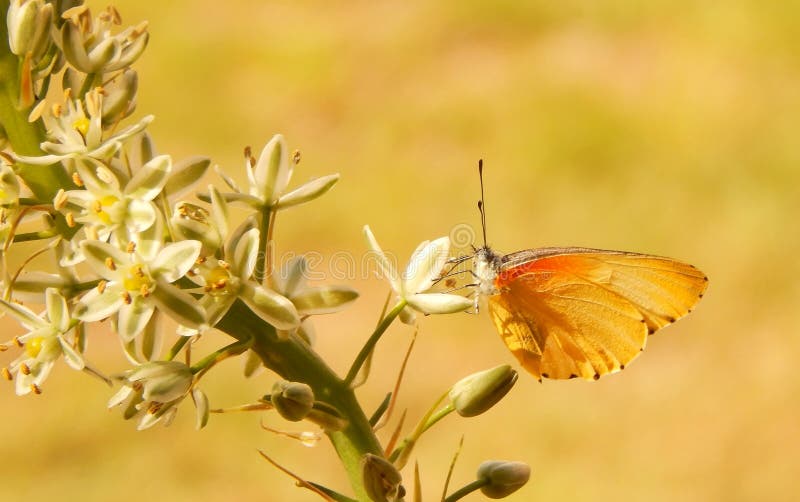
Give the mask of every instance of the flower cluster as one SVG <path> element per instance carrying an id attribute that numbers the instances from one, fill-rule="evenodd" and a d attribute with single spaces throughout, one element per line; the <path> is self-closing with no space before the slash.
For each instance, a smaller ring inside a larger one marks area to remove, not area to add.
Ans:
<path id="1" fill-rule="evenodd" d="M 380 445 L 374 431 L 391 415 L 390 397 L 369 420 L 354 391 L 368 377 L 371 357 L 381 337 L 396 319 L 414 325 L 418 316 L 470 311 L 474 302 L 466 296 L 437 290 L 450 257 L 450 239 L 443 237 L 420 243 L 402 272 L 386 256 L 369 227 L 363 227 L 368 246 L 390 286 L 394 307 L 385 311 L 343 378 L 332 370 L 314 348 L 314 316 L 337 313 L 357 300 L 358 292 L 346 285 L 309 283 L 309 262 L 301 255 L 278 266 L 273 235 L 278 215 L 287 209 L 316 200 L 337 185 L 339 174 L 320 176 L 292 186 L 301 154 L 290 151 L 282 135 L 274 135 L 256 156 L 245 147 L 243 188 L 219 167 L 214 167 L 226 188 L 207 183 L 197 191 L 212 162 L 205 156 L 177 160 L 158 152 L 148 131 L 153 115 L 130 121 L 137 104 L 138 76 L 132 66 L 148 45 L 147 23 L 119 30 L 120 14 L 111 6 L 95 17 L 81 1 L 11 0 L 5 15 L 9 44 L 0 44 L 0 119 L 0 295 L 0 315 L 16 319 L 23 332 L 0 343 L 0 352 L 16 351 L 16 356 L 2 371 L 3 378 L 14 382 L 16 395 L 40 394 L 53 367 L 59 362 L 120 386 L 107 405 L 123 408 L 123 418 L 138 420 L 139 430 L 171 422 L 188 396 L 196 409 L 198 429 L 206 424 L 212 411 L 199 382 L 223 359 L 245 355 L 245 376 L 264 365 L 280 377 L 262 399 L 238 409 L 272 410 L 282 420 L 314 424 L 315 432 L 275 432 L 311 444 L 327 433 L 345 464 L 359 499 L 401 500 L 405 493 L 401 471 L 424 431 L 453 411 L 464 418 L 482 414 L 503 398 L 516 382 L 516 372 L 505 365 L 469 376 L 451 387 L 399 445 L 400 427 L 388 445 Z M 527 481 L 530 471 L 517 463 L 488 462 L 480 467 L 477 480 L 447 499 L 454 500 L 470 486 L 495 499 L 511 493 Z M 108 377 L 89 363 L 88 344 L 100 322 L 114 331 L 131 366 Z M 200 336 L 220 346 L 204 355 L 192 345 Z M 298 479 L 302 484 L 338 500 L 352 500 Z M 38 267 L 44 257 L 56 266 Z M 174 342 L 165 350 L 164 338 Z"/>

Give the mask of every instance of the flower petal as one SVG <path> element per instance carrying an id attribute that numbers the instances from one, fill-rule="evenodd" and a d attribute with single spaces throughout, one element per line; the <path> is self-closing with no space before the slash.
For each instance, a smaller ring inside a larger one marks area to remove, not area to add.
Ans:
<path id="1" fill-rule="evenodd" d="M 315 179 L 308 182 L 296 189 L 284 195 L 280 196 L 275 206 L 278 209 L 283 209 L 313 200 L 324 194 L 332 188 L 340 178 L 340 174 L 333 174 Z"/>
<path id="2" fill-rule="evenodd" d="M 84 295 L 76 306 L 74 314 L 79 319 L 86 322 L 92 322 L 107 318 L 120 309 L 124 302 L 122 295 L 123 289 L 121 285 L 117 283 L 109 283 L 101 294 L 97 288 L 91 290 Z"/>
<path id="3" fill-rule="evenodd" d="M 117 322 L 117 331 L 124 342 L 128 342 L 134 339 L 144 329 L 154 312 L 154 307 L 151 303 L 146 301 L 141 296 L 135 296 L 130 304 L 124 304 L 120 307 Z"/>
<path id="4" fill-rule="evenodd" d="M 133 199 L 129 199 L 125 208 L 125 225 L 135 232 L 141 232 L 149 228 L 154 224 L 157 217 L 157 211 L 153 203 L 145 200 Z"/>
<path id="5" fill-rule="evenodd" d="M 46 299 L 46 308 L 50 324 L 62 334 L 69 328 L 70 318 L 66 300 L 55 288 L 48 288 L 45 293 Z"/>
<path id="6" fill-rule="evenodd" d="M 374 255 L 375 260 L 378 266 L 380 273 L 389 281 L 392 288 L 396 293 L 400 294 L 400 283 L 395 264 L 390 261 L 377 242 L 368 225 L 366 225 L 363 230 L 369 246 Z"/>
<path id="7" fill-rule="evenodd" d="M 206 325 L 206 314 L 198 302 L 192 295 L 169 283 L 159 280 L 157 286 L 151 294 L 150 298 L 160 310 L 168 315 L 180 323 L 188 327 L 197 329 L 202 328 Z"/>
<path id="8" fill-rule="evenodd" d="M 166 245 L 150 264 L 152 273 L 167 282 L 173 282 L 184 276 L 195 263 L 199 255 L 202 245 L 199 241 L 191 240 L 185 240 Z"/>
<path id="9" fill-rule="evenodd" d="M 288 330 L 296 328 L 300 323 L 299 316 L 296 309 L 291 301 L 277 293 L 250 282 L 243 283 L 241 296 L 245 303 L 259 316 L 277 329 L 282 330 Z"/>
<path id="10" fill-rule="evenodd" d="M 85 365 L 83 358 L 62 336 L 57 336 L 59 343 L 60 341 L 60 346 L 63 353 L 65 362 L 72 368 L 79 371 L 84 369 Z"/>
<path id="11" fill-rule="evenodd" d="M 94 272 L 108 280 L 115 280 L 121 276 L 120 270 L 131 266 L 132 264 L 130 259 L 126 253 L 118 248 L 108 243 L 95 240 L 86 240 L 81 243 L 81 248 L 88 264 L 92 268 Z M 111 268 L 107 265 L 114 264 Z M 111 261 L 107 262 L 110 257 Z"/>
<path id="12" fill-rule="evenodd" d="M 415 309 L 426 314 L 442 314 L 460 312 L 464 311 L 474 306 L 474 300 L 458 295 L 438 293 L 431 293 L 427 294 L 418 294 L 412 295 L 406 298 L 409 305 Z"/>
<path id="13" fill-rule="evenodd" d="M 164 187 L 164 190 L 169 197 L 176 196 L 182 193 L 202 178 L 211 163 L 210 159 L 206 157 L 196 156 L 184 160 L 175 164 L 169 177 Z"/>
<path id="14" fill-rule="evenodd" d="M 450 242 L 448 237 L 441 237 L 417 249 L 412 256 L 404 273 L 402 286 L 404 294 L 411 295 L 428 290 L 433 285 L 434 281 L 440 274 L 449 256 L 449 250 Z"/>
<path id="15" fill-rule="evenodd" d="M 291 297 L 291 301 L 295 306 L 301 316 L 326 314 L 336 312 L 343 309 L 358 298 L 358 293 L 352 288 L 345 286 L 324 286 L 326 287 L 312 288 L 300 292 Z"/>
<path id="16" fill-rule="evenodd" d="M 0 298 L 0 311 L 4 311 L 13 317 L 26 328 L 30 330 L 45 328 L 50 325 L 28 308 L 16 303 L 8 302 Z"/>
<path id="17" fill-rule="evenodd" d="M 285 188 L 290 178 L 290 168 L 286 144 L 282 135 L 276 134 L 267 144 L 262 151 L 253 172 L 250 194 L 259 197 L 263 203 L 271 205 Z"/>
<path id="18" fill-rule="evenodd" d="M 253 228 L 243 234 L 235 246 L 232 258 L 233 271 L 234 275 L 244 280 L 248 280 L 253 273 L 257 262 L 259 239 L 259 229 Z"/>
<path id="19" fill-rule="evenodd" d="M 172 169 L 172 163 L 170 155 L 161 155 L 155 157 L 139 168 L 139 169 L 125 187 L 125 195 L 135 199 L 144 200 L 153 200 L 161 191 L 167 182 L 168 176 Z"/>

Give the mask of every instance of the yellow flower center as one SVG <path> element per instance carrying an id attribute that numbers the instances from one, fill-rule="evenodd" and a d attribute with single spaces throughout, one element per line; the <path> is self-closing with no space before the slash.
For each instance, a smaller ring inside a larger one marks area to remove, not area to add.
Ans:
<path id="1" fill-rule="evenodd" d="M 110 207 L 114 204 L 120 200 L 112 195 L 106 195 L 106 196 L 96 199 L 94 203 L 92 208 L 101 221 L 106 224 L 111 224 L 112 220 L 110 215 L 104 208 Z"/>
<path id="2" fill-rule="evenodd" d="M 87 134 L 90 126 L 90 121 L 87 117 L 83 117 L 76 120 L 73 124 L 73 128 L 79 132 L 84 138 Z"/>
<path id="3" fill-rule="evenodd" d="M 209 269 L 203 274 L 206 284 L 204 288 L 205 291 L 213 295 L 225 295 L 229 293 L 228 288 L 230 281 L 230 274 L 227 268 L 220 265 L 214 267 Z"/>
<path id="4" fill-rule="evenodd" d="M 41 350 L 43 341 L 43 337 L 36 337 L 28 340 L 25 344 L 25 351 L 29 357 L 33 358 L 37 357 Z"/>
<path id="5" fill-rule="evenodd" d="M 128 291 L 138 293 L 146 297 L 152 289 L 153 280 L 144 270 L 141 264 L 135 264 L 128 269 L 122 281 L 123 287 Z"/>

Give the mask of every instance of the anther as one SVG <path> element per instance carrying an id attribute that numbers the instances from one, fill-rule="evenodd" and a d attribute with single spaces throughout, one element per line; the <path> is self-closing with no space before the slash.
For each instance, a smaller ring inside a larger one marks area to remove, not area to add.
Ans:
<path id="1" fill-rule="evenodd" d="M 41 388 L 36 384 L 34 382 L 30 387 L 32 392 L 37 395 L 40 395 L 42 392 Z"/>
<path id="2" fill-rule="evenodd" d="M 7 367 L 3 367 L 2 370 L 2 375 L 4 379 L 8 381 L 12 381 L 13 380 L 13 376 Z"/>
<path id="3" fill-rule="evenodd" d="M 19 371 L 24 375 L 30 375 L 31 372 L 29 367 L 24 362 L 20 364 Z"/>
<path id="4" fill-rule="evenodd" d="M 101 279 L 97 286 L 97 289 L 100 294 L 102 294 L 105 290 L 107 285 L 107 281 Z"/>
<path id="5" fill-rule="evenodd" d="M 130 305 L 132 302 L 132 298 L 129 292 L 127 291 L 125 291 L 122 293 L 122 297 L 125 304 Z"/>
<path id="6" fill-rule="evenodd" d="M 56 210 L 60 210 L 64 208 L 67 204 L 68 198 L 64 189 L 59 189 L 54 199 L 54 207 Z"/>
<path id="7" fill-rule="evenodd" d="M 113 271 L 117 268 L 115 263 L 111 257 L 107 257 L 104 262 L 107 268 L 108 268 Z"/>
<path id="8" fill-rule="evenodd" d="M 126 252 L 130 254 L 135 252 L 136 247 L 136 243 L 132 241 L 129 241 L 126 248 Z"/>
<path id="9" fill-rule="evenodd" d="M 67 224 L 69 228 L 74 228 L 76 225 L 74 214 L 70 212 L 66 214 L 65 219 Z"/>
<path id="10" fill-rule="evenodd" d="M 150 290 L 149 290 L 147 285 L 145 284 L 143 284 L 140 289 L 140 292 L 141 296 L 146 298 L 147 297 L 150 295 Z"/>
<path id="11" fill-rule="evenodd" d="M 295 150 L 292 154 L 292 162 L 296 165 L 298 165 L 301 159 L 301 153 L 299 150 Z"/>
<path id="12" fill-rule="evenodd" d="M 77 172 L 73 172 L 72 177 L 73 183 L 79 187 L 83 187 L 85 185 L 84 184 L 81 178 Z"/>
<path id="13" fill-rule="evenodd" d="M 14 344 L 18 347 L 20 348 L 24 347 L 24 344 L 16 335 L 13 339 Z"/>

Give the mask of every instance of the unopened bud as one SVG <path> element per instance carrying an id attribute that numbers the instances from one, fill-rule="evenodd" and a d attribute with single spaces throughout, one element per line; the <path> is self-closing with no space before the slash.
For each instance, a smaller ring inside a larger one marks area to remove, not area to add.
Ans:
<path id="1" fill-rule="evenodd" d="M 402 485 L 402 478 L 399 472 L 391 462 L 379 456 L 367 453 L 362 458 L 362 471 L 364 488 L 371 500 L 375 502 L 392 502 L 400 499 L 404 491 Z"/>
<path id="2" fill-rule="evenodd" d="M 495 499 L 504 498 L 519 489 L 529 480 L 531 472 L 530 468 L 526 463 L 511 461 L 485 461 L 479 467 L 477 473 L 478 479 L 486 480 L 488 483 L 481 488 L 482 493 L 489 498 Z"/>
<path id="3" fill-rule="evenodd" d="M 306 384 L 297 382 L 278 381 L 274 384 L 271 399 L 272 404 L 281 416 L 290 421 L 299 421 L 305 418 L 311 410 L 314 404 L 314 395 L 311 387 Z"/>
<path id="4" fill-rule="evenodd" d="M 470 375 L 456 383 L 449 392 L 450 398 L 458 414 L 464 417 L 470 417 L 479 415 L 490 409 L 506 395 L 516 382 L 518 375 L 509 365 L 503 365 Z"/>
<path id="5" fill-rule="evenodd" d="M 115 124 L 132 113 L 136 107 L 136 95 L 138 87 L 138 81 L 137 72 L 127 67 L 122 73 L 104 85 L 104 98 L 102 102 L 102 121 L 104 126 Z"/>

